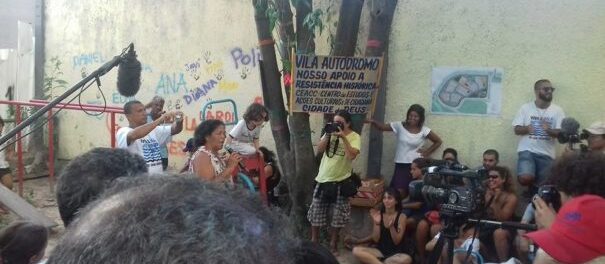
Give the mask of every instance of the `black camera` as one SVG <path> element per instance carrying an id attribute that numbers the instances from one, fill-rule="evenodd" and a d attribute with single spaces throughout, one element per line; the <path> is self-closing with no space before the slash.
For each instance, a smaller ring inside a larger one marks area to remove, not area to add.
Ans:
<path id="1" fill-rule="evenodd" d="M 325 125 L 324 130 L 325 133 L 330 133 L 340 132 L 338 131 L 344 129 L 344 124 L 340 122 L 330 122 Z"/>
<path id="2" fill-rule="evenodd" d="M 561 205 L 561 198 L 560 194 L 554 185 L 542 185 L 544 186 L 540 186 L 538 190 L 537 195 L 548 204 L 552 204 L 553 208 L 557 211 L 560 209 Z M 532 204 L 535 209 L 535 206 L 532 202 Z"/>
<path id="3" fill-rule="evenodd" d="M 423 181 L 422 194 L 426 201 L 433 204 L 441 204 L 440 212 L 447 215 L 462 214 L 468 217 L 480 211 L 484 206 L 485 187 L 483 183 L 486 178 L 484 170 L 470 170 L 464 166 L 457 164 L 454 166 L 437 166 L 429 167 Z"/>
<path id="4" fill-rule="evenodd" d="M 589 136 L 589 134 L 585 132 L 580 133 L 582 134 L 574 133 L 570 133 L 560 132 L 557 138 L 560 144 L 564 144 L 568 143 L 572 144 L 581 142 L 581 140 L 586 140 Z"/>

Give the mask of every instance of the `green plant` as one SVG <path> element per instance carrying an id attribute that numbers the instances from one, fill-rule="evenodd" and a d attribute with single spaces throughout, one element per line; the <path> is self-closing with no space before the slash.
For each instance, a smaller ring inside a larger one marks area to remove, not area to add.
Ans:
<path id="1" fill-rule="evenodd" d="M 36 207 L 35 199 L 34 195 L 34 191 L 35 190 L 31 189 L 26 193 L 25 194 L 23 198 L 30 204 L 35 207 Z"/>
<path id="2" fill-rule="evenodd" d="M 321 19 L 324 13 L 323 10 L 319 9 L 315 9 L 304 18 L 303 22 L 303 26 L 305 26 L 308 30 L 312 32 L 319 31 L 319 35 L 321 35 L 325 27 L 323 22 L 322 19 Z"/>
<path id="3" fill-rule="evenodd" d="M 43 80 L 43 88 L 45 99 L 53 99 L 53 92 L 55 88 L 59 88 L 64 89 L 67 87 L 68 82 L 62 79 L 63 74 L 64 74 L 61 68 L 62 63 L 58 56 L 53 56 L 55 57 L 51 57 L 46 69 L 45 70 L 45 76 Z"/>

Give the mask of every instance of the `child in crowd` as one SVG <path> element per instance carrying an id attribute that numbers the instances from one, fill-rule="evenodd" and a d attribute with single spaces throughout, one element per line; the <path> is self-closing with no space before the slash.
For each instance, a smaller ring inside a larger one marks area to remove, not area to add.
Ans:
<path id="1" fill-rule="evenodd" d="M 269 120 L 268 111 L 266 107 L 258 103 L 254 103 L 249 106 L 244 114 L 243 119 L 238 122 L 229 133 L 229 135 L 225 141 L 225 146 L 242 155 L 253 155 L 256 153 L 260 153 L 259 148 L 259 137 L 263 123 Z"/>
<path id="2" fill-rule="evenodd" d="M 0 236 L 0 263 L 10 264 L 14 263 L 18 264 L 22 263 L 26 264 L 33 263 L 38 263 L 42 260 L 47 245 L 48 237 L 48 232 L 45 227 L 30 222 L 18 221 L 11 224 L 1 231 Z"/>
<path id="3" fill-rule="evenodd" d="M 187 159 L 184 166 L 181 170 L 180 173 L 184 173 L 188 172 L 190 160 L 194 152 L 195 153 L 197 150 L 199 148 L 194 145 L 194 140 L 195 139 L 191 138 L 186 142 L 186 146 L 185 146 L 182 151 L 185 153 L 186 153 Z"/>
<path id="4" fill-rule="evenodd" d="M 409 199 L 403 203 L 403 211 L 407 216 L 407 220 L 406 220 L 408 228 L 414 229 L 418 222 L 424 218 L 426 213 L 430 210 L 429 205 L 425 202 L 423 197 L 418 195 L 412 195 L 411 188 L 408 192 L 410 193 Z M 430 165 L 430 160 L 425 158 L 417 158 L 412 161 L 411 167 L 411 174 L 413 182 L 418 181 L 422 181 L 424 176 L 423 170 Z"/>
<path id="5" fill-rule="evenodd" d="M 275 189 L 279 183 L 281 178 L 281 174 L 279 169 L 277 165 L 277 161 L 275 159 L 275 153 L 271 151 L 265 147 L 260 147 L 259 149 L 263 154 L 265 164 L 264 169 L 265 175 L 267 179 L 267 196 L 270 204 L 277 206 L 278 204 L 278 198 L 275 192 Z"/>

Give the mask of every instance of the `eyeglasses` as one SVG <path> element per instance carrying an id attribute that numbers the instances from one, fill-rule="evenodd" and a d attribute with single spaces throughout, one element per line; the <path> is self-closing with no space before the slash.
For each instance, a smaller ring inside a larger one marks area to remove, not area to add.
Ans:
<path id="1" fill-rule="evenodd" d="M 555 88 L 553 87 L 542 87 L 541 90 L 548 92 L 554 92 L 555 90 Z"/>
<path id="2" fill-rule="evenodd" d="M 499 175 L 489 175 L 488 178 L 491 179 L 495 179 L 499 178 Z"/>

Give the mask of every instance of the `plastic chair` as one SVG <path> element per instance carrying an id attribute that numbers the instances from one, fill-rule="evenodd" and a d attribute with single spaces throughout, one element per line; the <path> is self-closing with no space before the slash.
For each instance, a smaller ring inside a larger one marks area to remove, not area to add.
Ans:
<path id="1" fill-rule="evenodd" d="M 256 188 L 253 182 L 249 177 L 244 174 L 240 172 L 238 172 L 237 176 L 241 181 L 243 186 L 248 189 L 253 193 L 257 192 L 256 191 Z"/>
<path id="2" fill-rule="evenodd" d="M 267 192 L 267 179 L 264 170 L 264 161 L 260 155 L 256 154 L 249 156 L 244 156 L 240 164 L 240 168 L 234 170 L 234 176 L 238 177 L 238 179 L 242 179 L 244 186 L 252 190 L 252 188 L 256 189 L 256 187 L 248 174 L 247 176 L 246 173 L 250 174 L 250 171 L 258 170 L 259 178 L 259 184 L 258 188 L 262 199 L 268 205 Z"/>

